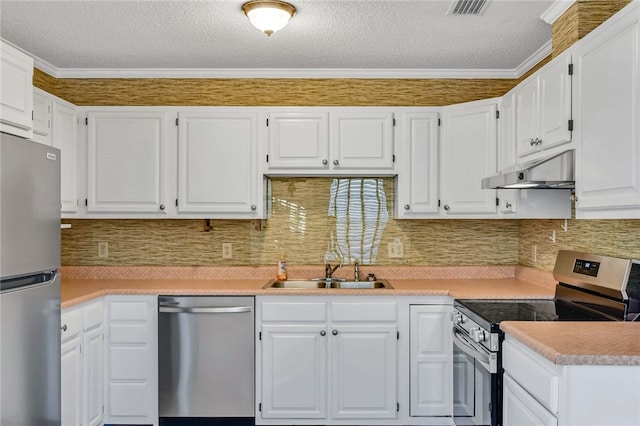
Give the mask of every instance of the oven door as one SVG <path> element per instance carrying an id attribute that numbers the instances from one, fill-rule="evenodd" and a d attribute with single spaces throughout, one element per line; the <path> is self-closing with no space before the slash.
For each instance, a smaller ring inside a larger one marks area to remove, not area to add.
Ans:
<path id="1" fill-rule="evenodd" d="M 501 415 L 501 377 L 498 373 L 500 367 L 497 354 L 489 351 L 480 345 L 475 343 L 463 330 L 453 327 L 453 346 L 454 380 L 453 390 L 454 398 L 454 419 L 456 425 L 484 425 L 499 426 Z"/>

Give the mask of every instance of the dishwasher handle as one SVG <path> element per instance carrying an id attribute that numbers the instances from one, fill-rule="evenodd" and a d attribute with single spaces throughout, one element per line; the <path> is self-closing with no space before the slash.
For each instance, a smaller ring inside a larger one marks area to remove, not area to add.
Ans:
<path id="1" fill-rule="evenodd" d="M 252 312 L 252 307 L 248 306 L 226 307 L 183 307 L 163 306 L 159 306 L 159 313 L 211 313 L 215 314 L 220 313 L 241 313 Z"/>

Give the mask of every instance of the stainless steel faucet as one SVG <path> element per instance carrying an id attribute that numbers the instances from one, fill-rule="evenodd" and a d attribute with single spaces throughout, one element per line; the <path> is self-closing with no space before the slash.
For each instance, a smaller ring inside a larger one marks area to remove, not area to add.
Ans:
<path id="1" fill-rule="evenodd" d="M 339 264 L 333 267 L 328 263 L 325 263 L 325 279 L 327 279 L 328 280 L 332 278 L 332 274 L 334 273 L 336 269 L 340 268 L 342 265 L 342 263 Z"/>
<path id="2" fill-rule="evenodd" d="M 354 281 L 359 281 L 359 261 L 360 260 L 356 259 L 354 261 Z"/>

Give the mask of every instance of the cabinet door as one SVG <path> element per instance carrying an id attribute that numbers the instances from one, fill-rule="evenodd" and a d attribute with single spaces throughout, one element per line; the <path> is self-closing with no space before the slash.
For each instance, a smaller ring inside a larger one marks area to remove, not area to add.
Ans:
<path id="1" fill-rule="evenodd" d="M 481 189 L 481 179 L 496 174 L 497 126 L 496 120 L 497 102 L 493 100 L 474 102 L 444 108 L 443 119 L 443 140 L 440 146 L 441 156 L 441 205 L 446 215 L 482 215 L 497 214 L 496 190 Z"/>
<path id="2" fill-rule="evenodd" d="M 515 91 L 516 109 L 517 154 L 520 159 L 539 150 L 540 146 L 537 142 L 540 136 L 538 135 L 539 121 L 538 110 L 539 112 L 539 94 L 538 75 L 533 75 L 518 86 Z"/>
<path id="3" fill-rule="evenodd" d="M 33 100 L 33 140 L 47 145 L 51 145 L 52 110 L 52 98 L 47 93 L 37 89 L 34 89 Z"/>
<path id="4" fill-rule="evenodd" d="M 236 213 L 257 216 L 258 210 L 258 192 L 260 177 L 257 172 L 258 114 L 253 112 L 204 112 L 200 113 L 180 113 L 179 117 L 178 168 L 178 212 L 195 212 L 219 214 L 231 214 Z"/>
<path id="5" fill-rule="evenodd" d="M 450 306 L 424 305 L 412 305 L 410 309 L 410 367 L 413 372 L 410 379 L 410 412 L 411 416 L 453 416 L 452 396 L 453 369 L 452 360 L 453 343 L 451 339 Z"/>
<path id="6" fill-rule="evenodd" d="M 64 342 L 61 346 L 61 425 L 78 426 L 82 425 L 82 412 L 81 410 L 83 401 L 82 390 L 82 373 L 83 369 L 81 343 L 81 338 L 79 336 Z"/>
<path id="7" fill-rule="evenodd" d="M 65 102 L 60 101 L 56 99 L 53 103 L 53 122 L 52 145 L 61 150 L 61 205 L 62 213 L 76 213 L 78 208 L 77 195 L 77 111 L 73 106 Z"/>
<path id="8" fill-rule="evenodd" d="M 636 12 L 617 20 L 617 25 L 611 25 L 596 33 L 577 49 L 574 55 L 576 59 L 576 137 L 579 147 L 576 152 L 576 217 L 581 218 L 640 218 L 640 125 L 640 26 Z"/>
<path id="9" fill-rule="evenodd" d="M 539 116 L 539 135 L 541 148 L 545 150 L 571 141 L 572 133 L 569 129 L 569 122 L 571 118 L 571 76 L 569 72 L 569 67 L 572 62 L 571 55 L 567 54 L 561 59 L 559 58 L 540 71 L 539 78 L 540 109 Z"/>
<path id="10" fill-rule="evenodd" d="M 516 146 L 517 142 L 516 125 L 516 107 L 515 92 L 513 91 L 507 94 L 501 99 L 500 110 L 498 125 L 497 170 L 502 173 L 505 169 L 515 166 L 517 162 Z"/>
<path id="11" fill-rule="evenodd" d="M 157 304 L 157 296 L 108 296 L 105 301 L 106 317 L 107 318 L 105 336 L 106 347 L 105 356 L 105 408 L 104 423 L 124 424 L 148 424 L 157 425 L 158 419 Z"/>
<path id="12" fill-rule="evenodd" d="M 393 169 L 393 112 L 371 112 L 365 111 L 361 112 L 333 111 L 330 113 L 331 143 L 331 156 L 330 161 L 333 169 L 358 169 L 389 170 Z"/>
<path id="13" fill-rule="evenodd" d="M 295 169 L 328 170 L 329 166 L 328 112 L 271 112 L 268 117 L 268 157 L 267 162 L 269 170 L 278 169 Z"/>
<path id="14" fill-rule="evenodd" d="M 0 131 L 26 138 L 33 138 L 33 121 L 32 117 L 33 105 L 33 87 L 32 83 L 33 71 L 33 59 L 2 41 L 0 49 L 0 94 Z"/>
<path id="15" fill-rule="evenodd" d="M 476 416 L 476 407 L 479 411 L 480 407 L 475 406 L 476 398 L 475 367 L 473 358 L 457 350 L 453 350 L 453 378 L 454 382 L 453 391 L 453 412 L 455 417 L 464 418 L 472 418 Z"/>
<path id="16" fill-rule="evenodd" d="M 347 325 L 333 324 L 331 334 L 331 357 L 332 385 L 331 394 L 332 418 L 341 419 L 356 419 L 397 418 L 397 355 L 398 347 L 397 326 L 389 324 L 380 325 L 370 324 Z"/>
<path id="17" fill-rule="evenodd" d="M 112 111 L 108 112 L 88 112 L 88 212 L 159 213 L 165 211 L 164 199 L 165 181 L 165 150 L 167 134 L 167 113 L 155 111 Z"/>
<path id="18" fill-rule="evenodd" d="M 397 190 L 398 197 L 397 202 L 398 207 L 397 218 L 418 218 L 438 213 L 438 112 L 408 112 L 402 114 L 399 120 L 401 128 L 398 150 L 399 156 Z"/>
<path id="19" fill-rule="evenodd" d="M 102 424 L 104 404 L 103 392 L 104 382 L 104 335 L 102 326 L 84 333 L 84 366 L 83 395 L 84 399 L 83 406 L 84 410 L 83 414 L 84 420 L 83 425 L 88 426 L 97 426 Z"/>
<path id="20" fill-rule="evenodd" d="M 508 374 L 504 374 L 503 409 L 503 425 L 533 426 L 557 426 L 558 422 L 556 418 L 512 379 Z"/>
<path id="21" fill-rule="evenodd" d="M 262 325 L 262 418 L 289 418 L 310 419 L 327 417 L 327 343 L 328 335 L 325 324 L 311 325 L 270 325 Z"/>

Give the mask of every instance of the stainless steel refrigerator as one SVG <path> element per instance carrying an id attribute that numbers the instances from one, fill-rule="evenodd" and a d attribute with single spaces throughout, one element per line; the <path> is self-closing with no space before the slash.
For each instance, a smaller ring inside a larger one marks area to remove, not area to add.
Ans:
<path id="1" fill-rule="evenodd" d="M 0 132 L 0 426 L 39 426 L 60 425 L 60 266 L 60 153 L 57 149 Z"/>

